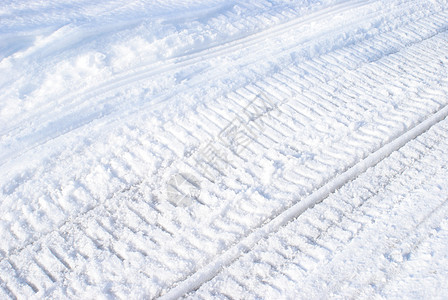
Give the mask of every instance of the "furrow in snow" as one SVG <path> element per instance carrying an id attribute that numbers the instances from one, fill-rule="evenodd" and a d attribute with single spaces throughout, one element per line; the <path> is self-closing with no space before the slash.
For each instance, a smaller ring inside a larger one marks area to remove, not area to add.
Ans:
<path id="1" fill-rule="evenodd" d="M 446 139 L 448 121 L 444 119 L 416 139 L 411 141 L 375 166 L 340 188 L 323 201 L 298 216 L 285 226 L 258 242 L 256 246 L 223 270 L 215 277 L 191 294 L 188 298 L 227 297 L 234 298 L 244 294 L 246 298 L 269 297 L 325 297 L 329 295 L 347 297 L 369 297 L 383 295 L 383 288 L 399 274 L 402 267 L 419 251 L 419 247 L 438 230 L 441 223 L 445 222 L 448 209 L 444 184 L 447 175 L 447 162 L 442 158 L 448 146 Z M 414 288 L 415 292 L 426 297 L 439 295 L 440 289 L 425 290 L 422 286 Z M 402 278 L 401 284 L 411 284 L 410 278 Z M 421 149 L 416 153 L 415 147 Z"/>

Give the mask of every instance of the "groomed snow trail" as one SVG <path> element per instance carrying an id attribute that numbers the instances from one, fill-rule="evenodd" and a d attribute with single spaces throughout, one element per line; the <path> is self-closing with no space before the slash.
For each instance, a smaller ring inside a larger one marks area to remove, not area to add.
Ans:
<path id="1" fill-rule="evenodd" d="M 411 141 L 375 166 L 332 194 L 321 203 L 304 212 L 296 219 L 262 241 L 189 297 L 196 298 L 266 298 L 270 299 L 285 298 L 374 298 L 380 296 L 403 296 L 402 284 L 410 285 L 410 298 L 446 298 L 448 291 L 445 287 L 447 268 L 440 263 L 446 262 L 448 207 L 447 185 L 448 175 L 448 160 L 445 154 L 448 149 L 448 118 L 417 138 Z M 433 243 L 436 238 L 442 239 L 431 250 L 423 246 Z M 421 268 L 418 263 L 431 265 L 427 269 Z M 417 280 L 432 282 L 424 285 Z M 419 260 L 422 252 L 427 256 Z M 443 277 L 435 275 L 438 270 Z"/>
<path id="2" fill-rule="evenodd" d="M 280 298 L 397 296 L 403 283 L 411 296 L 443 296 L 448 270 L 441 265 L 446 261 L 448 211 L 446 136 L 448 108 L 448 7 L 446 1 L 299 1 L 295 4 L 278 1 L 229 2 L 225 1 L 112 1 L 95 3 L 66 1 L 57 3 L 12 1 L 0 5 L 0 74 L 0 297 L 5 298 L 127 298 L 156 297 Z M 423 290 L 410 283 L 414 278 L 429 290 Z M 416 277 L 421 266 L 428 276 Z M 427 255 L 440 259 L 442 264 L 434 263 Z"/>

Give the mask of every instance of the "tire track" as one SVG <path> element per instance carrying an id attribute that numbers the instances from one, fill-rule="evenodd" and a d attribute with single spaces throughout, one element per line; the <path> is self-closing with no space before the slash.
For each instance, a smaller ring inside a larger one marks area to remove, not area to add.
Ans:
<path id="1" fill-rule="evenodd" d="M 276 261 L 270 267 L 276 273 L 288 277 L 286 273 L 279 271 L 282 266 L 295 265 L 303 271 L 295 270 L 293 271 L 305 277 L 309 267 L 321 261 L 336 249 L 329 249 L 324 240 L 319 240 L 326 233 L 333 239 L 337 240 L 339 245 L 346 245 L 368 221 L 367 220 L 357 221 L 350 218 L 353 208 L 339 209 L 333 206 L 334 202 L 330 202 L 330 207 L 324 203 L 319 204 L 330 195 L 364 173 L 368 169 L 377 165 L 403 147 L 413 147 L 417 142 L 416 137 L 424 139 L 426 135 L 435 133 L 425 133 L 433 127 L 439 127 L 442 123 L 446 128 L 446 119 L 448 115 L 448 106 L 445 106 L 436 113 L 367 157 L 345 172 L 339 175 L 302 201 L 287 210 L 257 230 L 189 278 L 162 296 L 161 299 L 176 299 L 196 290 L 234 262 L 253 249 L 262 240 L 268 239 L 269 235 L 273 240 L 276 233 L 289 222 L 297 219 L 310 208 L 312 216 L 324 216 L 328 224 L 313 225 L 317 230 L 305 227 L 301 224 L 294 226 L 293 232 L 289 232 L 284 236 L 293 236 L 304 239 L 296 249 L 289 241 L 279 243 L 279 245 L 289 245 L 294 253 L 301 253 L 306 256 L 294 257 L 293 263 L 288 253 L 277 253 L 282 257 L 272 260 Z M 448 201 L 444 200 L 417 224 L 414 230 L 427 230 L 425 224 L 429 222 L 436 224 L 446 215 Z M 411 230 L 408 235 L 411 244 L 400 247 L 400 253 L 406 254 L 423 241 L 417 237 L 423 236 Z M 423 149 L 411 161 L 419 160 L 426 155 L 426 151 L 430 151 L 433 147 L 426 144 L 421 144 Z M 407 163 L 394 172 L 393 178 L 401 175 L 405 169 L 411 168 L 413 163 Z M 369 197 L 374 197 L 383 188 L 381 183 L 369 190 Z M 270 253 L 262 258 L 265 264 L 269 265 L 268 260 L 276 253 Z M 387 272 L 387 267 L 383 272 L 389 276 L 393 276 L 393 272 Z M 247 289 L 248 294 L 253 296 L 254 289 Z M 343 218 L 350 222 L 345 225 L 341 223 Z M 282 290 L 270 285 L 269 290 Z M 350 223 L 355 228 L 352 232 L 348 227 Z M 434 140 L 428 143 L 434 145 L 440 141 Z M 315 222 L 322 222 L 316 217 L 311 219 Z M 383 253 L 393 253 L 392 246 L 389 251 Z M 386 185 L 393 179 L 388 177 Z M 303 247 L 307 245 L 311 246 L 309 250 Z M 226 292 L 232 292 L 227 288 L 223 287 Z M 239 287 L 244 287 L 244 283 L 239 283 Z M 240 279 L 233 278 L 237 283 Z M 277 262 L 283 260 L 283 265 Z M 366 216 L 371 219 L 375 216 Z M 257 275 L 252 273 L 251 278 Z M 252 255 L 257 258 L 257 253 Z M 275 248 L 268 251 L 276 251 Z M 336 289 L 334 281 L 332 285 Z M 377 291 L 382 290 L 378 286 Z M 363 203 L 368 200 L 364 198 Z M 219 288 L 220 284 L 214 286 Z M 328 228 L 332 228 L 331 233 Z"/>
<path id="2" fill-rule="evenodd" d="M 306 178 L 308 176 L 305 174 L 301 174 L 302 177 Z M 308 189 L 311 190 L 313 187 L 311 184 Z M 90 195 L 90 198 L 95 198 L 95 196 L 94 195 Z M 313 102 L 314 104 L 314 101 L 310 100 L 312 104 Z M 308 104 L 305 105 L 310 106 L 309 102 Z M 19 249 L 24 249 L 20 247 L 19 247 Z M 88 187 L 86 191 L 88 192 Z M 347 155 L 349 155 L 348 153 Z M 312 179 L 311 177 L 310 179 Z M 86 213 L 85 211 L 84 213 Z"/>
<path id="3" fill-rule="evenodd" d="M 197 53 L 189 54 L 167 60 L 162 66 L 160 63 L 146 65 L 135 70 L 127 71 L 122 74 L 115 75 L 114 78 L 83 91 L 64 97 L 61 101 L 67 101 L 63 99 L 92 98 L 95 96 L 100 95 L 147 78 L 167 72 L 182 67 L 193 65 L 206 59 L 211 59 L 230 52 L 251 46 L 255 46 L 262 41 L 269 37 L 273 37 L 277 34 L 281 34 L 291 30 L 296 27 L 311 21 L 317 21 L 313 18 L 321 19 L 332 12 L 332 6 L 324 11 L 318 11 L 310 16 L 306 16 L 303 21 L 301 18 L 292 20 L 285 24 L 281 24 L 269 29 L 250 35 L 245 36 L 229 42 L 199 51 Z M 350 6 L 346 4 L 347 1 L 337 7 L 337 12 L 343 12 L 349 10 Z M 20 127 L 20 124 L 1 131 L 2 136 Z M 52 108 L 45 110 L 39 110 L 37 115 L 48 115 Z M 364 1 L 356 0 L 356 7 L 361 6 Z M 73 105 L 66 108 L 68 109 L 78 106 L 78 102 Z"/>
<path id="4" fill-rule="evenodd" d="M 8 161 L 14 160 L 30 150 L 45 144 L 49 141 L 92 122 L 117 113 L 117 108 L 112 109 L 109 95 L 122 88 L 156 76 L 191 66 L 204 61 L 209 60 L 242 48 L 246 49 L 253 47 L 265 40 L 301 27 L 308 23 L 323 20 L 332 15 L 331 7 L 297 20 L 293 20 L 281 25 L 273 30 L 268 30 L 222 45 L 213 48 L 212 52 L 208 49 L 185 57 L 172 59 L 164 65 L 158 67 L 153 65 L 147 66 L 139 71 L 133 71 L 81 93 L 64 97 L 59 101 L 71 103 L 63 106 L 65 110 L 71 113 L 60 119 L 60 112 L 53 113 L 54 117 L 50 117 L 53 109 L 40 110 L 36 115 L 44 116 L 48 121 L 49 117 L 52 121 L 44 123 L 37 119 L 26 121 L 36 124 L 46 124 L 36 132 L 19 134 L 22 130 L 29 130 L 21 122 L 3 132 L 2 136 L 21 136 L 19 145 L 10 149 L 6 148 L 0 158 L 2 166 Z M 138 109 L 133 109 L 130 113 L 149 108 L 153 110 L 159 109 L 178 90 L 166 95 L 159 95 L 148 104 L 140 103 Z M 374 1 L 356 1 L 352 3 L 344 3 L 339 5 L 336 10 L 340 14 L 359 8 L 374 4 Z M 78 103 L 85 103 L 87 99 L 92 100 L 98 96 L 101 100 L 95 104 L 96 109 L 106 105 L 108 107 L 100 110 L 92 109 L 91 100 L 86 107 Z M 377 17 L 378 13 L 371 12 L 367 14 L 372 18 Z M 365 16 L 356 20 L 367 22 Z M 395 7 L 393 11 L 399 11 L 403 8 Z M 76 124 L 69 120 L 77 120 Z M 281 52 L 291 51 L 291 48 Z M 406 3 L 409 8 L 413 5 Z M 81 120 L 78 116 L 84 116 Z"/>
<path id="5" fill-rule="evenodd" d="M 126 255 L 118 251 L 117 248 L 119 248 L 119 244 L 116 237 L 110 236 L 103 239 L 106 241 L 111 240 L 113 246 L 108 247 L 110 246 L 105 247 L 104 245 L 94 243 L 95 239 L 90 238 L 94 244 L 93 247 L 97 248 L 97 252 L 99 256 L 104 255 L 104 253 L 110 253 L 111 257 L 116 257 L 110 260 L 112 260 L 121 261 L 126 260 Z M 100 211 L 103 209 L 96 209 L 90 214 L 83 215 L 83 216 L 78 219 L 83 220 L 85 220 L 86 215 L 87 216 L 92 217 L 99 216 L 98 211 Z M 166 229 L 164 229 L 164 231 L 169 232 L 175 232 L 179 230 L 179 227 L 183 224 L 176 225 L 172 225 L 171 223 L 172 228 Z M 36 244 L 40 244 L 43 240 L 47 240 L 45 236 L 38 240 L 37 242 L 36 240 Z M 181 256 L 175 253 L 173 253 L 173 258 L 177 258 L 181 257 Z M 310 96 L 310 101 L 314 103 L 313 98 L 315 96 Z M 321 111 L 321 116 L 325 115 L 325 111 Z M 111 211 L 116 213 L 119 209 L 115 209 Z M 160 242 L 158 242 L 159 244 L 163 243 L 164 239 L 162 238 Z M 85 235 L 85 232 L 81 232 L 80 235 L 81 236 Z M 188 259 L 182 258 L 180 259 L 184 262 Z M 123 196 L 125 200 L 127 195 L 126 192 Z M 163 229 L 165 225 L 158 225 L 162 227 Z M 110 232 L 115 232 L 115 230 L 110 230 Z M 167 223 L 170 223 L 170 220 L 168 219 Z M 72 220 L 69 220 L 68 223 L 72 222 Z M 113 213 L 108 214 L 113 216 Z M 168 257 L 167 260 L 168 262 L 170 257 Z M 164 211 L 168 211 L 165 208 L 164 209 Z M 107 235 L 107 230 L 105 235 L 106 237 Z M 167 276 L 167 280 L 169 278 L 168 274 Z M 170 267 L 176 267 L 174 266 L 167 266 Z M 161 213 L 160 209 L 158 213 Z M 106 227 L 105 223 L 104 226 L 102 227 Z M 52 281 L 51 279 L 50 277 L 50 281 Z M 81 220 L 80 223 L 82 224 Z M 132 231 L 131 229 L 128 230 Z M 55 275 L 54 278 L 52 279 L 55 279 Z M 279 97 L 278 94 L 277 97 Z M 154 210 L 154 208 L 151 209 Z M 254 92 L 253 90 L 252 93 Z M 180 241 L 181 242 L 184 240 Z"/>

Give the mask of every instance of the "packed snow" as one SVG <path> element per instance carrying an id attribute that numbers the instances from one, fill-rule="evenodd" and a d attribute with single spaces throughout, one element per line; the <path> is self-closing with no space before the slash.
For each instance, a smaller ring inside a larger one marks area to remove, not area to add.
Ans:
<path id="1" fill-rule="evenodd" d="M 139 299 L 143 298 L 242 299 L 379 298 L 444 299 L 448 297 L 448 19 L 447 0 L 250 0 L 244 1 L 204 0 L 57 1 L 3 0 L 0 4 L 0 236 L 0 299 Z"/>

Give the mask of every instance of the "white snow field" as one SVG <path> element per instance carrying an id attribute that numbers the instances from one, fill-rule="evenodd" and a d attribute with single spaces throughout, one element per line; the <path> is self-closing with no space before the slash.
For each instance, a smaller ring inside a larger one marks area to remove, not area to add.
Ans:
<path id="1" fill-rule="evenodd" d="M 448 299 L 448 65 L 448 0 L 248 0 L 244 1 L 222 0 L 1 0 L 0 5 L 0 299 L 216 299 L 322 299 L 333 298 Z"/>

